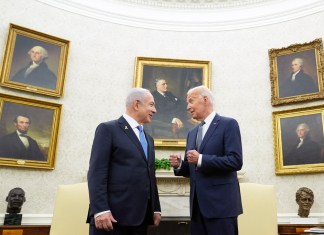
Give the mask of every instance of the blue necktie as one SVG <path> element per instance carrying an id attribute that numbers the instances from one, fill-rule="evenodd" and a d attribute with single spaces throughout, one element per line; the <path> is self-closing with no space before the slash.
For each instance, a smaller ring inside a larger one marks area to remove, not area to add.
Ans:
<path id="1" fill-rule="evenodd" d="M 141 126 L 137 126 L 137 128 L 139 131 L 140 142 L 144 151 L 146 158 L 148 158 L 147 152 L 147 148 L 148 146 L 147 141 L 145 137 L 145 135 L 143 131 L 143 127 Z"/>

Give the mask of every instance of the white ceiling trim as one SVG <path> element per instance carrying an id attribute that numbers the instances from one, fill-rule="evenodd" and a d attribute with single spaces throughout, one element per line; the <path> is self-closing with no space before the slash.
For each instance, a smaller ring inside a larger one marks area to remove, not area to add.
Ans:
<path id="1" fill-rule="evenodd" d="M 278 23 L 310 15 L 319 12 L 324 11 L 324 0 L 309 0 L 305 1 L 287 0 L 276 0 L 242 7 L 199 9 L 179 9 L 145 6 L 137 4 L 132 4 L 114 0 L 36 0 L 64 10 L 96 19 L 129 26 L 160 30 L 181 31 L 216 31 L 233 30 L 260 26 Z"/>
<path id="2" fill-rule="evenodd" d="M 174 8 L 178 8 L 182 9 L 187 8 L 219 8 L 236 7 L 250 5 L 257 4 L 268 1 L 275 1 L 273 0 L 116 0 L 135 4 L 151 6 L 157 7 Z"/>

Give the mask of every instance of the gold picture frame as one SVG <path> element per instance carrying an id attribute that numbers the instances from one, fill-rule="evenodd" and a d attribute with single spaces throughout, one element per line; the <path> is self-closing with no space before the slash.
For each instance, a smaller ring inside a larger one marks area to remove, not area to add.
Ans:
<path id="1" fill-rule="evenodd" d="M 272 117 L 273 121 L 274 139 L 274 148 L 276 172 L 277 175 L 286 174 L 294 174 L 311 173 L 324 172 L 324 105 L 273 112 Z"/>
<path id="2" fill-rule="evenodd" d="M 154 115 L 151 123 L 144 126 L 144 129 L 154 138 L 155 146 L 160 147 L 185 147 L 186 141 L 186 136 L 189 130 L 197 124 L 197 121 L 191 118 L 186 109 L 186 92 L 191 88 L 200 85 L 204 85 L 210 88 L 211 65 L 210 61 L 175 59 L 163 58 L 141 57 L 137 57 L 135 64 L 135 75 L 133 85 L 133 87 L 142 87 L 151 91 L 154 97 L 156 105 L 157 113 Z M 168 101 L 166 104 L 163 96 L 156 91 L 155 82 L 156 79 L 164 80 L 168 85 L 167 91 L 164 93 L 167 94 Z M 179 129 L 178 119 L 182 125 Z"/>
<path id="3" fill-rule="evenodd" d="M 279 49 L 269 49 L 270 70 L 271 92 L 271 103 L 273 106 L 317 100 L 324 98 L 324 86 L 323 79 L 324 69 L 323 50 L 322 39 L 315 39 L 313 41 L 301 44 L 295 44 Z"/>
<path id="4" fill-rule="evenodd" d="M 62 105 L 48 102 L 15 96 L 0 94 L 0 166 L 24 167 L 27 168 L 54 169 L 55 163 L 55 157 Z"/>
<path id="5" fill-rule="evenodd" d="M 1 86 L 44 95 L 56 97 L 62 97 L 63 95 L 69 46 L 69 41 L 53 36 L 20 26 L 14 24 L 10 24 L 6 47 L 4 55 L 0 77 L 0 84 Z"/>

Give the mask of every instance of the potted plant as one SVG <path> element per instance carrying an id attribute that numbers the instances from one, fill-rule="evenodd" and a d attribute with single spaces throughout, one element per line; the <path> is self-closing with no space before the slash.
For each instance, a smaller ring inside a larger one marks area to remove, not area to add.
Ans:
<path id="1" fill-rule="evenodd" d="M 156 158 L 155 161 L 155 169 L 158 170 L 163 170 L 170 171 L 171 169 L 171 167 L 168 159 L 165 158 L 159 159 Z"/>

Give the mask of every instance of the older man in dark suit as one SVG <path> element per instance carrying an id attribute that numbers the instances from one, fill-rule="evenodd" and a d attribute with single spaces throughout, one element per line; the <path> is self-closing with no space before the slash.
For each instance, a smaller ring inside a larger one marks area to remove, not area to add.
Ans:
<path id="1" fill-rule="evenodd" d="M 48 53 L 46 49 L 40 46 L 35 46 L 30 49 L 28 53 L 30 57 L 30 61 L 27 66 L 19 70 L 11 79 L 11 81 L 22 83 L 29 85 L 38 86 L 43 88 L 55 90 L 56 88 L 57 78 L 55 74 L 49 69 L 45 61 L 48 57 Z"/>
<path id="2" fill-rule="evenodd" d="M 37 143 L 34 139 L 27 135 L 31 122 L 30 118 L 26 115 L 17 115 L 14 120 L 14 124 L 17 130 L 14 132 L 4 136 L 0 140 L 0 157 L 7 158 L 11 158 L 27 160 L 33 160 L 42 161 L 46 160 Z"/>
<path id="3" fill-rule="evenodd" d="M 155 89 L 152 93 L 155 101 L 157 112 L 153 119 L 151 131 L 153 136 L 156 138 L 185 138 L 188 131 L 188 125 L 191 129 L 194 125 L 189 125 L 187 115 L 185 102 L 182 101 L 172 93 L 173 92 L 168 91 L 168 85 L 166 80 L 162 77 L 155 79 L 156 91 Z"/>
<path id="4" fill-rule="evenodd" d="M 91 153 L 90 164 L 88 174 L 88 181 L 90 200 L 90 209 L 88 219 L 90 223 L 90 235 L 104 235 L 108 234 L 121 235 L 147 235 L 147 226 L 151 224 L 158 225 L 160 221 L 161 211 L 158 194 L 155 173 L 155 155 L 153 138 L 145 133 L 142 128 L 142 124 L 150 122 L 153 116 L 156 111 L 153 96 L 148 90 L 141 88 L 133 88 L 126 99 L 126 112 L 123 116 L 116 120 L 102 123 L 97 127 Z"/>
<path id="5" fill-rule="evenodd" d="M 303 67 L 304 62 L 303 59 L 299 58 L 294 58 L 291 64 L 291 68 L 292 72 L 289 78 L 285 80 L 284 79 L 281 83 L 279 94 L 280 92 L 280 97 L 287 97 L 301 95 L 305 95 L 307 94 L 319 92 L 319 90 L 318 86 L 316 86 L 314 81 L 312 77 L 304 72 Z"/>
<path id="6" fill-rule="evenodd" d="M 170 163 L 174 167 L 176 175 L 190 177 L 190 198 L 191 220 L 191 235 L 238 235 L 238 231 L 237 216 L 243 212 L 242 208 L 239 184 L 237 177 L 237 171 L 241 169 L 243 163 L 242 158 L 242 151 L 240 131 L 237 121 L 231 118 L 220 116 L 213 109 L 213 97 L 209 89 L 204 86 L 198 86 L 188 91 L 187 96 L 187 108 L 194 119 L 201 121 L 201 124 L 196 127 L 188 133 L 185 158 L 182 162 L 179 154 L 170 154 Z"/>
<path id="7" fill-rule="evenodd" d="M 321 163 L 321 149 L 319 144 L 313 140 L 312 139 L 310 135 L 310 127 L 305 123 L 301 123 L 297 125 L 296 132 L 297 141 L 296 142 L 292 147 L 292 149 L 284 156 L 283 161 L 284 165 L 289 165 L 310 164 L 316 164 Z"/>

